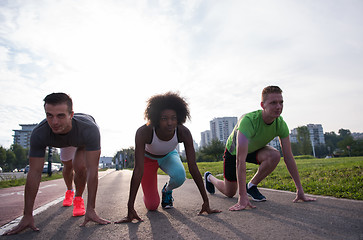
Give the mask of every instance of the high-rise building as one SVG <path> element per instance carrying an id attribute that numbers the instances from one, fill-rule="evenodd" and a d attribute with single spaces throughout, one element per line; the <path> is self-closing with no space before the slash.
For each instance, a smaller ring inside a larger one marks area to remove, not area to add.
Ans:
<path id="1" fill-rule="evenodd" d="M 202 148 L 206 146 L 210 143 L 212 139 L 211 136 L 211 131 L 209 130 L 205 130 L 207 131 L 201 132 L 201 138 L 200 147 Z"/>
<path id="2" fill-rule="evenodd" d="M 13 130 L 14 132 L 13 139 L 13 143 L 16 144 L 20 145 L 24 148 L 29 148 L 30 146 L 30 138 L 32 130 L 38 125 L 36 124 L 21 124 L 19 125 L 23 128 L 20 130 Z"/>
<path id="3" fill-rule="evenodd" d="M 324 135 L 323 128 L 321 124 L 307 124 L 306 126 L 308 129 L 311 143 L 315 146 L 319 145 L 323 145 L 325 144 L 325 140 Z M 297 128 L 291 129 L 290 140 L 292 143 L 296 143 L 298 142 L 297 135 L 298 135 Z"/>
<path id="4" fill-rule="evenodd" d="M 293 143 L 298 143 L 297 134 L 298 136 L 297 132 L 297 128 L 295 128 L 291 130 L 290 137 L 290 142 Z"/>
<path id="5" fill-rule="evenodd" d="M 315 147 L 321 145 L 325 145 L 325 139 L 322 125 L 320 124 L 307 124 L 308 132 L 309 130 L 309 135 L 312 147 L 314 158 L 315 156 Z M 297 143 L 298 141 L 298 133 L 297 128 L 291 129 L 290 140 L 293 143 Z"/>
<path id="6" fill-rule="evenodd" d="M 212 139 L 217 139 L 222 142 L 225 143 L 232 132 L 234 128 L 237 123 L 237 117 L 225 117 L 221 118 L 214 118 L 214 119 L 210 121 L 210 125 L 211 135 Z"/>
<path id="7" fill-rule="evenodd" d="M 325 145 L 325 140 L 324 135 L 323 128 L 321 124 L 308 124 L 307 127 L 309 131 L 310 137 L 310 139 L 312 143 L 312 145 L 316 146 L 319 145 Z"/>

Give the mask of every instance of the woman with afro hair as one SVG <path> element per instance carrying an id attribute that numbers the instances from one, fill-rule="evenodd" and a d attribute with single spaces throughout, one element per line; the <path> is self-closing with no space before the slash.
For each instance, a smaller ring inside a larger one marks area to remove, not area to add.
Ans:
<path id="1" fill-rule="evenodd" d="M 135 165 L 130 185 L 130 192 L 128 204 L 128 215 L 117 223 L 131 222 L 135 219 L 142 221 L 135 211 L 134 206 L 136 195 L 141 182 L 144 195 L 143 198 L 145 206 L 149 210 L 155 210 L 159 207 L 160 199 L 157 187 L 157 171 L 159 167 L 170 176 L 169 182 L 165 184 L 162 190 L 162 199 L 161 204 L 164 209 L 173 208 L 172 190 L 181 186 L 184 183 L 186 176 L 185 170 L 176 148 L 179 143 L 183 142 L 190 172 L 198 188 L 203 199 L 203 204 L 200 213 L 206 212 L 209 214 L 221 211 L 210 209 L 208 197 L 205 190 L 202 178 L 196 163 L 192 136 L 188 128 L 183 125 L 190 116 L 188 105 L 185 100 L 176 93 L 168 92 L 167 93 L 153 96 L 147 102 L 147 106 L 145 112 L 145 118 L 148 122 L 139 128 L 136 133 L 135 142 Z"/>

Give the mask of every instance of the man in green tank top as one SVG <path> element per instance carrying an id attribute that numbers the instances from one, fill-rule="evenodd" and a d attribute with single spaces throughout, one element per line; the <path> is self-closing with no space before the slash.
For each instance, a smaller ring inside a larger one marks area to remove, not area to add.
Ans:
<path id="1" fill-rule="evenodd" d="M 291 150 L 291 146 L 289 136 L 289 130 L 286 123 L 280 115 L 283 108 L 283 103 L 282 90 L 276 86 L 268 86 L 262 90 L 261 110 L 259 110 L 245 114 L 239 120 L 227 141 L 224 157 L 224 181 L 216 178 L 209 172 L 204 173 L 207 191 L 213 194 L 216 188 L 228 197 L 232 197 L 236 194 L 237 190 L 239 195 L 238 202 L 228 209 L 233 211 L 245 209 L 246 207 L 255 208 L 249 201 L 248 196 L 251 196 L 254 201 L 266 201 L 266 198 L 257 190 L 257 185 L 275 169 L 280 160 L 280 152 L 274 148 L 267 145 L 271 140 L 279 136 L 285 163 L 290 174 L 294 181 L 297 191 L 296 198 L 292 201 L 314 201 L 314 198 L 307 197 L 304 193 L 295 161 Z M 246 182 L 246 162 L 254 163 L 260 165 L 257 172 L 247 185 Z"/>

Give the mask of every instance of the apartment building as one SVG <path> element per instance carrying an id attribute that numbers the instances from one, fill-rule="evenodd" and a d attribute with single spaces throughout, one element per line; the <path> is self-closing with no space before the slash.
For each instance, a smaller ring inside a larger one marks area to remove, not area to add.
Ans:
<path id="1" fill-rule="evenodd" d="M 311 141 L 314 146 L 321 145 L 325 145 L 325 140 L 324 135 L 323 128 L 321 124 L 308 124 L 307 127 L 309 131 Z"/>
<path id="2" fill-rule="evenodd" d="M 16 144 L 20 145 L 24 148 L 29 148 L 30 146 L 30 138 L 32 131 L 37 125 L 38 124 L 18 124 L 23 128 L 20 130 L 13 130 L 14 132 L 13 139 L 13 143 Z"/>
<path id="3" fill-rule="evenodd" d="M 201 136 L 200 147 L 202 148 L 206 146 L 210 143 L 212 139 L 211 135 L 211 131 L 209 130 L 205 130 L 207 131 L 201 132 Z"/>
<path id="4" fill-rule="evenodd" d="M 222 142 L 225 143 L 232 132 L 234 128 L 237 123 L 237 117 L 224 117 L 220 118 L 215 118 L 212 120 L 210 122 L 211 139 L 217 139 Z"/>

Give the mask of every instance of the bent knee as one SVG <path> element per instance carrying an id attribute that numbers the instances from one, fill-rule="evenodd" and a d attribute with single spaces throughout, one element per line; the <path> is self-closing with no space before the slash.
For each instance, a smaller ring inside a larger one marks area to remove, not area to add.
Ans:
<path id="1" fill-rule="evenodd" d="M 146 204 L 145 202 L 145 207 L 150 211 L 154 211 L 158 208 L 159 204 L 159 202 L 155 203 L 157 202 L 153 203 L 150 203 Z"/>
<path id="2" fill-rule="evenodd" d="M 224 194 L 228 197 L 231 198 L 233 198 L 236 193 L 238 188 L 237 183 L 236 181 L 235 183 L 231 184 L 225 184 Z M 230 181 L 229 183 L 231 183 Z"/>
<path id="3" fill-rule="evenodd" d="M 183 168 L 183 171 L 179 171 L 172 173 L 174 174 L 169 175 L 170 177 L 170 179 L 169 184 L 173 187 L 171 188 L 175 188 L 179 187 L 185 182 L 186 178 L 186 174 Z"/>
<path id="4" fill-rule="evenodd" d="M 236 192 L 232 193 L 227 192 L 225 195 L 229 198 L 233 198 L 235 194 L 235 193 Z"/>
<path id="5" fill-rule="evenodd" d="M 180 186 L 185 182 L 186 178 L 185 173 L 184 175 L 176 177 L 173 178 L 173 181 L 176 187 L 179 187 Z"/>
<path id="6" fill-rule="evenodd" d="M 160 201 L 160 198 L 158 197 L 154 197 L 153 199 L 149 199 L 145 198 L 145 195 L 143 199 L 144 201 L 145 206 L 149 211 L 153 211 L 157 209 L 159 205 Z"/>
<path id="7" fill-rule="evenodd" d="M 276 150 L 272 152 L 270 156 L 270 161 L 275 164 L 278 164 L 281 158 L 280 152 L 277 150 Z"/>
<path id="8" fill-rule="evenodd" d="M 261 154 L 260 158 L 259 158 L 261 163 L 265 162 L 265 164 L 267 164 L 271 166 L 276 166 L 279 162 L 281 158 L 280 152 L 278 150 L 274 149 L 272 151 L 272 149 L 267 152 L 263 152 L 265 153 Z"/>

